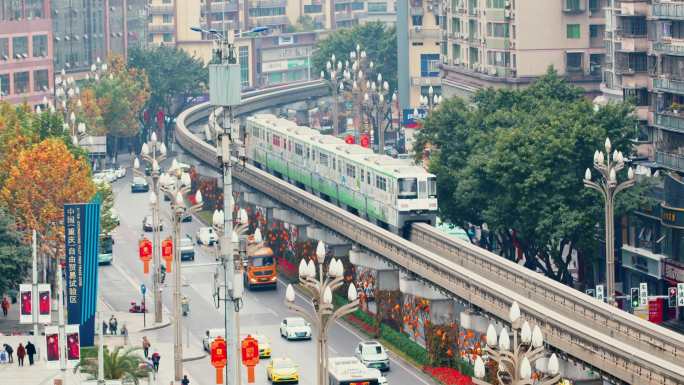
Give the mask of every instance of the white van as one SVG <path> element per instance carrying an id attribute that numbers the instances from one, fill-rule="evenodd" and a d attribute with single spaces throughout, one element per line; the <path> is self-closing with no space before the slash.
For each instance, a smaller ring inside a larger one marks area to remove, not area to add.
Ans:
<path id="1" fill-rule="evenodd" d="M 212 329 L 209 329 L 205 331 L 205 335 L 202 342 L 204 350 L 209 353 L 211 349 L 211 344 L 214 340 L 215 338 L 220 336 L 225 338 L 225 329 L 223 328 L 216 328 Z"/>

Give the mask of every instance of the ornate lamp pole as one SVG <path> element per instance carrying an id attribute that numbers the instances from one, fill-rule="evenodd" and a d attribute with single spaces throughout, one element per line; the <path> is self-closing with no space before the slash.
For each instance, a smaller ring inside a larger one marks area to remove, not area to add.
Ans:
<path id="1" fill-rule="evenodd" d="M 391 108 L 391 104 L 392 100 L 386 96 L 389 92 L 389 85 L 387 81 L 383 81 L 382 74 L 377 74 L 377 81 L 366 81 L 366 87 L 369 92 L 364 93 L 364 102 L 365 108 L 370 125 L 374 132 L 378 135 L 376 152 L 381 154 L 384 153 L 384 133 L 387 125 L 391 124 L 391 116 L 387 123 L 387 115 Z"/>
<path id="2" fill-rule="evenodd" d="M 487 329 L 485 353 L 498 364 L 498 370 L 496 376 L 500 384 L 509 385 L 556 385 L 560 378 L 558 357 L 554 353 L 548 359 L 544 373 L 538 378 L 532 379 L 532 366 L 536 361 L 545 356 L 545 350 L 542 332 L 537 324 L 531 329 L 528 322 L 521 319 L 519 305 L 514 301 L 509 312 L 509 316 L 512 326 L 513 344 L 512 349 L 509 335 L 506 328 L 502 329 L 498 337 L 494 327 L 491 323 Z M 483 360 L 479 355 L 475 361 L 473 382 L 478 385 L 489 385 L 481 379 L 485 377 L 485 365 Z"/>
<path id="3" fill-rule="evenodd" d="M 160 237 L 160 207 L 159 200 L 157 199 L 151 202 L 152 208 L 153 230 L 153 295 L 155 307 L 155 323 L 162 323 L 162 304 L 160 270 L 161 266 L 160 259 L 161 242 Z M 167 151 L 164 143 L 158 143 L 156 133 L 152 132 L 150 141 L 143 144 L 141 150 L 141 158 L 150 165 L 151 172 L 151 176 L 153 183 L 153 192 L 155 197 L 159 197 L 159 188 L 160 170 L 159 163 L 165 159 Z M 133 163 L 133 171 L 135 175 L 145 178 L 145 172 L 140 170 L 140 160 L 136 157 Z"/>
<path id="4" fill-rule="evenodd" d="M 160 179 L 161 184 L 160 188 L 167 196 L 171 198 L 171 220 L 173 227 L 173 256 L 174 290 L 173 294 L 174 298 L 174 375 L 176 381 L 180 381 L 183 377 L 182 353 L 181 284 L 181 261 L 179 249 L 179 243 L 181 238 L 180 229 L 183 218 L 202 209 L 202 198 L 201 191 L 198 189 L 195 195 L 195 204 L 187 207 L 184 196 L 191 191 L 191 181 L 190 176 L 179 168 L 175 158 L 173 163 L 167 174 L 164 174 Z"/>
<path id="5" fill-rule="evenodd" d="M 325 74 L 322 70 L 321 75 L 322 80 L 327 78 L 332 91 L 333 101 L 333 135 L 337 136 L 339 134 L 338 109 L 339 107 L 338 94 L 344 90 L 344 87 L 342 81 L 342 61 L 336 61 L 335 55 L 333 54 L 330 61 L 326 62 L 326 66 L 328 77 L 326 78 Z"/>
<path id="6" fill-rule="evenodd" d="M 343 284 L 344 269 L 341 261 L 332 257 L 328 265 L 327 276 L 324 271 L 325 251 L 325 243 L 319 240 L 316 250 L 316 260 L 317 270 L 313 261 L 306 262 L 302 259 L 299 266 L 299 283 L 313 292 L 313 314 L 306 309 L 295 304 L 295 293 L 292 284 L 288 285 L 286 292 L 285 305 L 291 310 L 299 314 L 309 322 L 314 325 L 318 331 L 317 340 L 317 347 L 318 385 L 328 385 L 327 363 L 327 334 L 330 326 L 340 318 L 355 311 L 358 307 L 359 302 L 354 284 L 350 283 L 347 294 L 349 303 L 335 310 L 332 303 L 333 291 Z M 316 278 L 317 271 L 318 269 L 318 278 Z"/>
<path id="7" fill-rule="evenodd" d="M 607 302 L 611 305 L 615 305 L 615 269 L 614 240 L 614 205 L 615 195 L 619 192 L 634 185 L 636 181 L 634 170 L 630 167 L 628 170 L 628 179 L 620 183 L 617 180 L 617 173 L 625 167 L 623 155 L 620 151 L 614 150 L 611 158 L 611 145 L 610 140 L 606 137 L 605 146 L 605 156 L 603 151 L 596 150 L 594 154 L 593 167 L 599 172 L 602 177 L 600 181 L 594 183 L 592 179 L 591 171 L 588 167 L 585 172 L 584 181 L 585 186 L 600 192 L 604 199 L 605 211 L 605 247 L 606 269 L 606 280 Z"/>

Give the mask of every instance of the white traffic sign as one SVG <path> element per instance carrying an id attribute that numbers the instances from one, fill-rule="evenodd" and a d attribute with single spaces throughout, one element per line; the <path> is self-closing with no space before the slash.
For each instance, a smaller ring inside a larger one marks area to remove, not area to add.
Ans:
<path id="1" fill-rule="evenodd" d="M 595 289 L 596 297 L 597 300 L 604 301 L 604 286 L 602 285 L 596 285 Z"/>
<path id="2" fill-rule="evenodd" d="M 647 306 L 648 304 L 648 288 L 647 283 L 640 283 L 639 286 L 639 302 L 640 306 Z"/>
<path id="3" fill-rule="evenodd" d="M 677 286 L 677 306 L 683 306 L 684 308 L 684 283 L 678 283 Z"/>

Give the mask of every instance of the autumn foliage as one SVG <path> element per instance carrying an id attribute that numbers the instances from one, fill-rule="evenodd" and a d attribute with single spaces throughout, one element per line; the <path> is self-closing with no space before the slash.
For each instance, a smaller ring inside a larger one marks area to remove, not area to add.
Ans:
<path id="1" fill-rule="evenodd" d="M 95 187 L 90 177 L 90 169 L 85 159 L 76 159 L 61 140 L 50 138 L 19 152 L 16 163 L 10 167 L 7 179 L 0 191 L 0 202 L 16 219 L 20 228 L 33 229 L 58 245 L 63 242 L 63 207 L 64 203 L 89 202 L 95 193 Z"/>

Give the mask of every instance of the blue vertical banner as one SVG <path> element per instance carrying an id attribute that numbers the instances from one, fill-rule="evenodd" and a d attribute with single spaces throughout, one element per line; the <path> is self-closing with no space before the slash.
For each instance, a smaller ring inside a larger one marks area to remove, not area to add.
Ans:
<path id="1" fill-rule="evenodd" d="M 64 204 L 65 245 L 66 255 L 65 273 L 66 279 L 66 299 L 68 319 L 68 324 L 78 324 L 80 328 L 80 338 L 81 346 L 90 346 L 94 345 L 95 319 L 97 300 L 98 276 L 98 259 L 100 224 L 100 203 L 84 203 L 82 204 Z"/>

